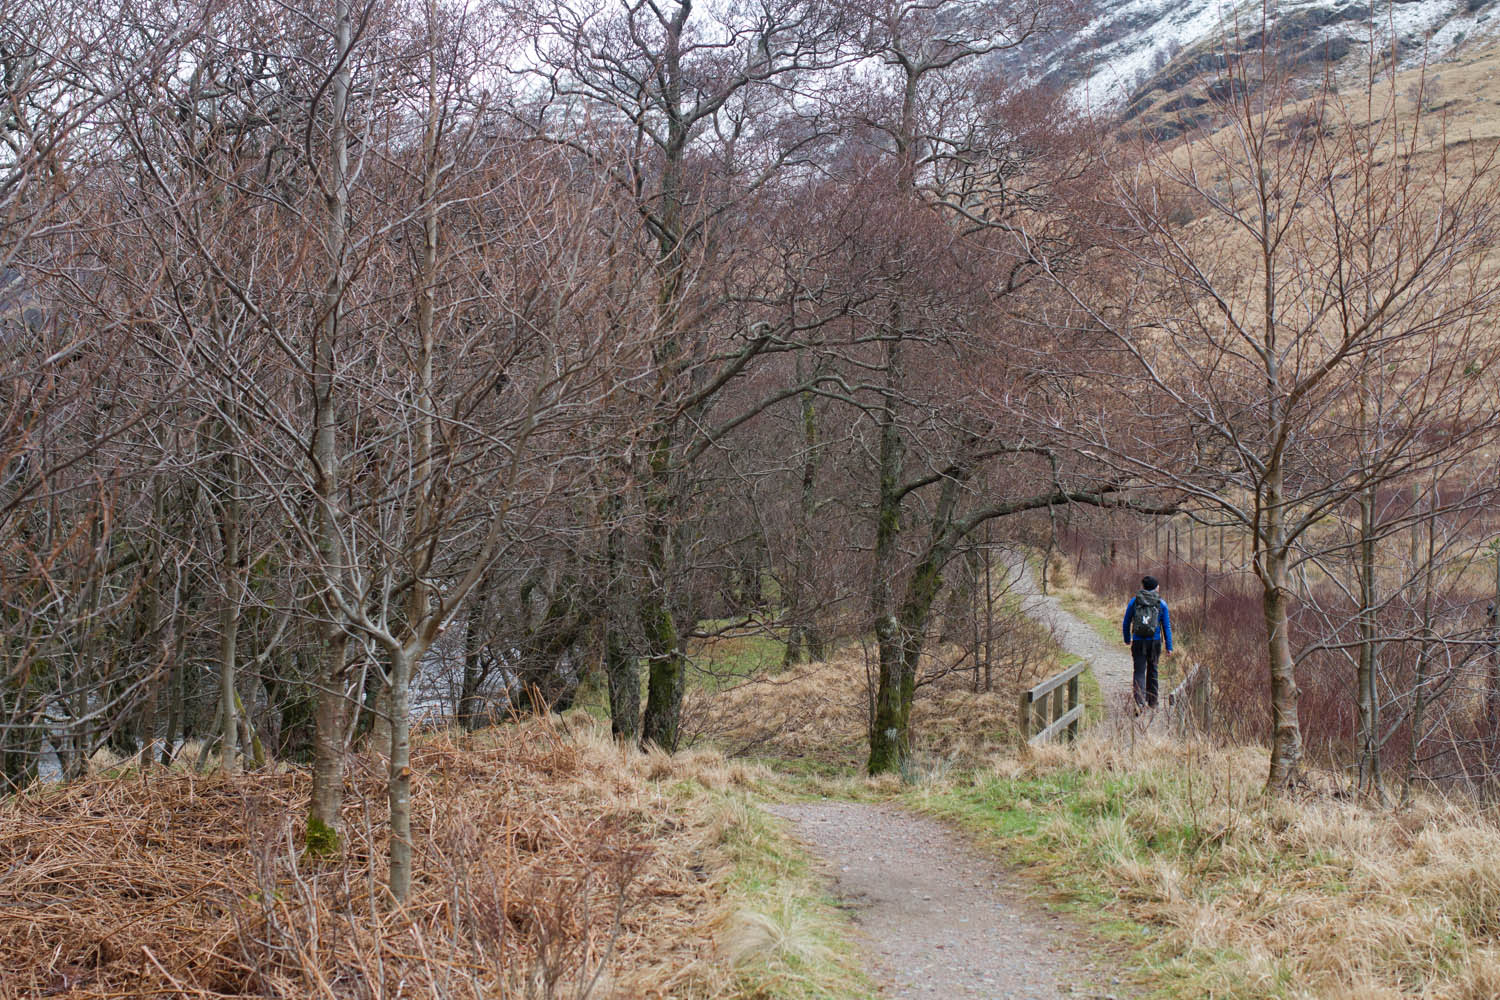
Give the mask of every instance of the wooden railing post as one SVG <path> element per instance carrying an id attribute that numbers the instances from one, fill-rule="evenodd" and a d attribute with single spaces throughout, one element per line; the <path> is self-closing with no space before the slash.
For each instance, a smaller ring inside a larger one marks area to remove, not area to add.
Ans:
<path id="1" fill-rule="evenodd" d="M 1072 740 L 1079 732 L 1083 708 L 1079 694 L 1079 677 L 1089 664 L 1085 661 L 1071 667 L 1021 693 L 1018 708 L 1018 719 L 1021 739 L 1029 743 L 1038 743 L 1064 733 Z"/>
<path id="2" fill-rule="evenodd" d="M 1211 726 L 1212 693 L 1210 672 L 1201 664 L 1195 664 L 1188 672 L 1184 679 L 1168 696 L 1169 720 L 1179 737 L 1186 736 L 1189 729 L 1194 729 L 1206 736 Z"/>
<path id="3" fill-rule="evenodd" d="M 1069 680 L 1067 685 L 1068 703 L 1068 709 L 1081 706 L 1080 695 L 1079 677 L 1075 676 Z M 1080 731 L 1080 720 L 1076 717 L 1067 729 L 1068 740 L 1076 740 Z"/>

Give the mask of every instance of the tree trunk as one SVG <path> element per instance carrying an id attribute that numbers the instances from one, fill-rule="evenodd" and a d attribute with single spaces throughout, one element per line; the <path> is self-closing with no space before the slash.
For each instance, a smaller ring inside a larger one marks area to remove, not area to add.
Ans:
<path id="1" fill-rule="evenodd" d="M 920 656 L 936 599 L 941 589 L 943 570 L 963 532 L 955 529 L 953 521 L 962 480 L 954 475 L 942 481 L 928 545 L 912 572 L 898 616 L 888 615 L 876 622 L 880 660 L 879 681 L 870 735 L 871 751 L 868 767 L 870 775 L 898 770 L 908 755 L 911 747 L 910 719 Z"/>
<path id="2" fill-rule="evenodd" d="M 367 745 L 379 752 L 386 752 L 391 744 L 393 737 L 391 725 L 393 717 L 392 697 L 393 667 L 388 667 L 385 673 L 385 681 L 376 678 L 377 685 L 369 708 L 369 717 L 370 721 Z"/>
<path id="3" fill-rule="evenodd" d="M 1361 520 L 1361 535 L 1359 549 L 1359 591 L 1361 604 L 1359 624 L 1360 644 L 1357 671 L 1357 695 L 1359 742 L 1358 783 L 1361 790 L 1384 800 L 1383 781 L 1380 772 L 1379 749 L 1378 655 L 1377 642 L 1375 557 L 1376 553 L 1375 526 L 1375 501 L 1373 487 L 1359 497 Z"/>
<path id="4" fill-rule="evenodd" d="M 807 659 L 816 660 L 822 658 L 821 642 L 814 638 L 815 629 L 811 622 L 811 605 L 816 603 L 811 596 L 814 578 L 813 522 L 816 510 L 816 486 L 818 430 L 814 397 L 810 390 L 803 390 L 799 395 L 802 428 L 803 460 L 800 503 L 794 530 L 794 563 L 788 583 L 787 608 L 791 622 L 783 665 L 789 666 L 804 662 L 803 649 L 805 639 Z M 796 363 L 795 373 L 799 383 L 805 380 L 800 355 Z"/>
<path id="5" fill-rule="evenodd" d="M 829 637 L 816 622 L 810 622 L 804 627 L 803 636 L 806 647 L 808 661 L 821 661 L 827 658 Z"/>
<path id="6" fill-rule="evenodd" d="M 898 771 L 908 749 L 908 716 L 909 696 L 903 693 L 909 683 L 914 689 L 914 679 L 904 677 L 901 627 L 893 605 L 892 583 L 899 570 L 897 540 L 902 524 L 902 495 L 900 488 L 904 462 L 904 449 L 899 431 L 896 402 L 901 380 L 901 319 L 899 306 L 893 306 L 891 324 L 885 346 L 885 388 L 882 406 L 876 415 L 880 431 L 877 506 L 871 582 L 871 614 L 876 637 L 879 672 L 876 695 L 869 736 L 871 749 L 867 769 L 871 775 Z"/>
<path id="7" fill-rule="evenodd" d="M 481 687 L 485 679 L 483 652 L 480 642 L 478 621 L 485 603 L 482 595 L 471 608 L 465 624 L 465 657 L 463 678 L 458 707 L 459 720 L 466 730 L 472 732 L 481 726 Z M 488 578 L 480 584 L 479 593 L 484 596 L 488 582 Z"/>
<path id="8" fill-rule="evenodd" d="M 233 775 L 239 772 L 236 678 L 238 634 L 240 619 L 240 597 L 238 591 L 241 539 L 240 535 L 238 491 L 238 465 L 230 451 L 224 458 L 227 475 L 220 504 L 221 560 L 221 604 L 219 617 L 220 635 L 220 719 L 222 726 L 220 737 L 221 766 L 225 774 Z M 233 448 L 231 433 L 225 428 L 224 447 Z"/>
<path id="9" fill-rule="evenodd" d="M 344 795 L 343 771 L 349 699 L 346 692 L 348 678 L 345 663 L 346 637 L 342 629 L 333 628 L 327 636 L 319 653 L 320 665 L 313 746 L 313 788 L 306 834 L 306 848 L 311 855 L 335 854 L 339 848 L 340 812 Z"/>
<path id="10" fill-rule="evenodd" d="M 409 894 L 412 874 L 412 849 L 410 799 L 411 776 L 409 688 L 413 659 L 403 650 L 392 653 L 389 690 L 390 725 L 388 798 L 390 814 L 389 873 L 391 894 L 397 902 L 404 902 Z"/>
<path id="11" fill-rule="evenodd" d="M 625 632 L 619 623 L 606 626 L 604 657 L 610 707 L 611 729 L 615 739 L 625 744 L 634 744 L 640 737 L 640 680 L 638 664 L 625 642 Z"/>
<path id="12" fill-rule="evenodd" d="M 184 668 L 186 631 L 181 620 L 181 610 L 185 599 L 179 590 L 174 605 L 174 640 L 172 656 L 172 665 L 169 683 L 169 700 L 168 718 L 160 759 L 163 767 L 170 767 L 177 754 L 177 742 L 186 738 L 184 734 L 186 697 L 186 672 Z M 181 586 L 180 577 L 177 586 Z"/>
<path id="13" fill-rule="evenodd" d="M 1486 736 L 1492 761 L 1500 742 L 1500 547 L 1495 551 L 1496 567 L 1495 587 L 1489 614 L 1490 645 L 1485 700 Z"/>
<path id="14" fill-rule="evenodd" d="M 877 624 L 879 665 L 878 684 L 870 733 L 870 754 L 867 765 L 868 774 L 896 773 L 908 757 L 910 749 L 910 712 L 914 700 L 915 670 L 907 667 L 916 658 L 907 656 L 907 642 L 903 641 L 899 621 L 893 616 L 887 616 Z"/>
<path id="15" fill-rule="evenodd" d="M 1436 531 L 1431 519 L 1434 515 L 1429 511 L 1427 529 L 1426 557 L 1422 567 L 1423 583 L 1423 596 L 1420 635 L 1415 673 L 1408 762 L 1402 797 L 1409 802 L 1420 763 L 1420 750 L 1423 741 L 1427 700 L 1429 653 L 1433 633 L 1434 573 L 1436 554 Z M 1431 486 L 1435 498 L 1438 485 L 1435 474 Z"/>
<path id="16" fill-rule="evenodd" d="M 642 743 L 656 746 L 668 752 L 675 752 L 680 738 L 679 727 L 685 680 L 686 660 L 680 649 L 676 625 L 672 615 L 668 597 L 653 580 L 650 591 L 642 602 L 642 620 L 648 647 L 648 690 L 642 730 Z"/>
<path id="17" fill-rule="evenodd" d="M 330 162 L 324 200 L 327 214 L 323 228 L 329 276 L 321 298 L 322 315 L 314 333 L 312 368 L 313 438 L 311 452 L 319 535 L 318 561 L 325 593 L 314 599 L 315 610 L 324 623 L 324 638 L 317 678 L 319 688 L 314 747 L 313 790 L 306 836 L 306 849 L 314 855 L 335 853 L 339 846 L 339 813 L 342 802 L 346 707 L 346 635 L 331 592 L 341 585 L 346 558 L 338 520 L 340 466 L 337 445 L 338 415 L 336 411 L 337 365 L 336 350 L 345 281 L 349 163 L 347 109 L 352 82 L 353 23 L 349 0 L 335 0 L 335 58 L 340 61 L 331 79 Z"/>
<path id="18" fill-rule="evenodd" d="M 647 702 L 642 727 L 642 745 L 655 745 L 668 753 L 676 751 L 680 737 L 679 727 L 686 672 L 686 659 L 681 650 L 677 626 L 673 613 L 671 589 L 673 581 L 670 552 L 671 514 L 679 506 L 671 469 L 670 431 L 663 427 L 651 460 L 651 478 L 647 495 L 646 580 L 640 599 L 640 616 L 648 662 Z"/>
<path id="19" fill-rule="evenodd" d="M 237 603 L 231 594 L 226 593 L 220 613 L 221 640 L 220 645 L 220 706 L 219 710 L 221 767 L 226 775 L 238 774 L 238 718 L 236 702 L 236 653 L 239 618 Z"/>
<path id="20" fill-rule="evenodd" d="M 677 748 L 686 668 L 673 611 L 673 554 L 670 549 L 674 517 L 682 515 L 682 491 L 676 487 L 680 471 L 674 467 L 676 403 L 669 395 L 658 400 L 659 413 L 654 425 L 646 488 L 646 542 L 644 591 L 640 596 L 640 618 L 648 664 L 648 691 L 642 727 L 642 741 L 672 753 Z M 656 227 L 657 324 L 662 336 L 652 352 L 665 386 L 680 386 L 686 369 L 681 328 L 688 248 L 684 198 L 686 148 L 689 137 L 683 112 L 684 97 L 681 64 L 682 33 L 692 5 L 682 4 L 667 29 L 660 72 L 664 85 L 664 103 L 670 110 L 663 153 L 658 223 Z"/>
<path id="21" fill-rule="evenodd" d="M 788 627 L 787 635 L 782 663 L 782 668 L 785 669 L 804 662 L 808 659 L 804 656 L 803 629 L 799 623 L 793 621 Z"/>
<path id="22" fill-rule="evenodd" d="M 950 528 L 958 487 L 956 480 L 946 480 L 943 488 L 945 496 L 940 499 L 932 542 L 914 570 L 898 616 L 885 619 L 895 627 L 879 637 L 880 668 L 874 718 L 871 729 L 871 753 L 867 769 L 871 775 L 898 770 L 909 754 L 911 743 L 910 721 L 920 656 L 936 599 L 942 587 L 942 571 L 950 556 L 955 539 Z"/>
<path id="23" fill-rule="evenodd" d="M 147 686 L 146 699 L 139 716 L 141 743 L 139 761 L 143 778 L 155 763 L 158 707 L 162 690 L 169 676 L 164 659 L 158 659 L 158 655 L 165 656 L 166 651 L 161 641 L 162 636 L 161 613 L 162 562 L 159 547 L 153 545 L 152 565 L 143 584 L 145 592 L 144 607 L 140 621 L 140 643 L 144 659 L 153 665 L 150 675 L 145 682 Z M 165 525 L 165 514 L 159 484 L 155 487 L 153 501 L 153 518 L 156 525 Z"/>
<path id="24" fill-rule="evenodd" d="M 1273 731 L 1271 760 L 1267 782 L 1267 790 L 1276 791 L 1289 787 L 1296 779 L 1303 752 L 1298 715 L 1299 697 L 1289 639 L 1289 592 L 1287 586 L 1287 555 L 1280 547 L 1279 542 L 1263 555 L 1263 610 L 1267 633 Z"/>

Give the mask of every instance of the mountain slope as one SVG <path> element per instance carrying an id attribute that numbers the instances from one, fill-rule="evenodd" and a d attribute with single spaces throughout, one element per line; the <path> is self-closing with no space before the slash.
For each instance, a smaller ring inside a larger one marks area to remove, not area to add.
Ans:
<path id="1" fill-rule="evenodd" d="M 1268 4 L 1211 0 L 1097 0 L 1087 21 L 1076 31 L 1045 36 L 1011 54 L 1001 65 L 1002 71 L 1070 90 L 1080 104 L 1100 113 L 1122 113 L 1128 119 L 1161 102 L 1152 96 L 1172 93 L 1212 68 L 1224 49 L 1218 41 L 1226 36 L 1236 39 L 1231 48 L 1248 51 L 1262 47 L 1267 28 L 1285 55 L 1317 76 L 1327 62 L 1338 62 L 1366 51 L 1372 39 L 1382 47 L 1394 45 L 1401 67 L 1440 61 L 1500 39 L 1500 0 L 1359 0 L 1287 0 Z"/>

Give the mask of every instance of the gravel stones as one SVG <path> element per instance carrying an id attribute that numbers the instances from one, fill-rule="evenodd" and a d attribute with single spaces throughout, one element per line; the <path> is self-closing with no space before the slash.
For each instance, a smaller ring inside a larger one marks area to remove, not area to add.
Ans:
<path id="1" fill-rule="evenodd" d="M 795 824 L 796 833 L 825 864 L 839 897 L 857 923 L 872 972 L 889 1000 L 968 1000 L 1077 1000 L 1081 997 L 1107 997 L 1120 988 L 1092 985 L 1112 978 L 1094 966 L 1075 930 L 1062 918 L 1025 899 L 1017 881 L 938 822 L 893 807 L 834 801 L 777 805 L 771 811 Z"/>

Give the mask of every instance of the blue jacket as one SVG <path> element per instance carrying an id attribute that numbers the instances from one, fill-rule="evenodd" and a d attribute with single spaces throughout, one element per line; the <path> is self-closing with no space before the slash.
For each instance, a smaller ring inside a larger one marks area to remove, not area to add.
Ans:
<path id="1" fill-rule="evenodd" d="M 1153 638 L 1158 641 L 1165 638 L 1165 649 L 1170 653 L 1173 649 L 1173 644 L 1169 610 L 1166 602 L 1162 600 L 1160 606 L 1160 620 L 1158 628 Z M 1137 598 L 1133 596 L 1126 607 L 1122 622 L 1123 640 L 1128 643 L 1133 640 L 1130 624 L 1135 603 Z"/>

